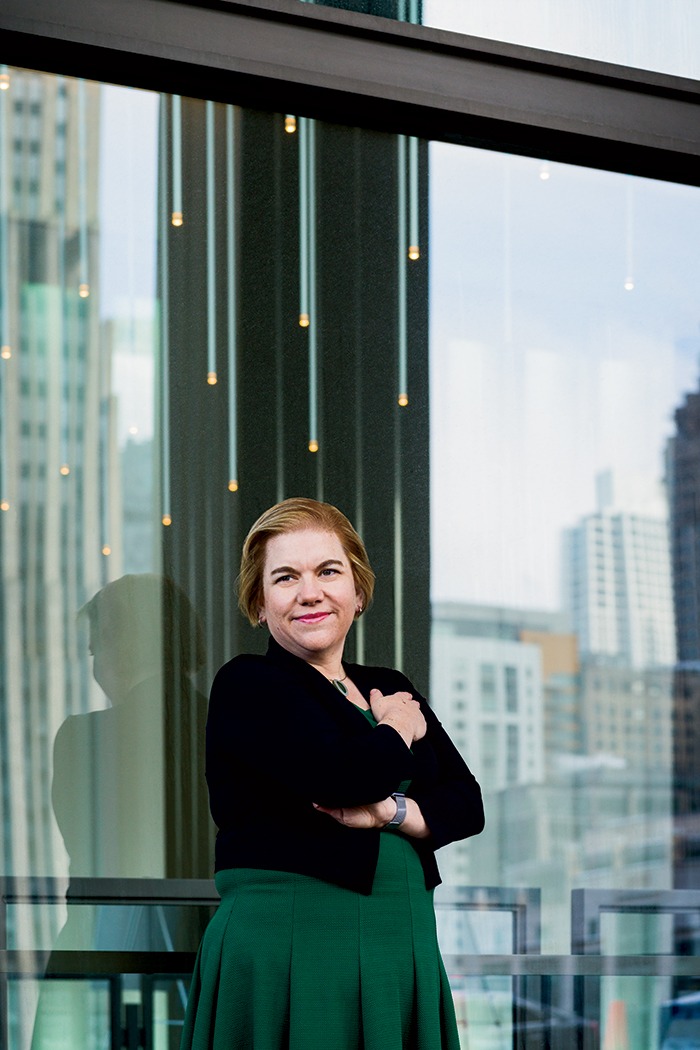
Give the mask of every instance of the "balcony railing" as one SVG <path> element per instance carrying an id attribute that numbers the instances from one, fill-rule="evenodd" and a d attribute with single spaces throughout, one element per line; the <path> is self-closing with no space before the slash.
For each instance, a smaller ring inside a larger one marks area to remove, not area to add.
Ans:
<path id="1" fill-rule="evenodd" d="M 474 980 L 508 979 L 511 999 L 507 1040 L 516 1050 L 567 1047 L 594 1050 L 601 1044 L 600 987 L 602 978 L 643 977 L 689 981 L 700 978 L 700 955 L 685 954 L 700 923 L 700 890 L 628 891 L 575 890 L 572 894 L 571 954 L 546 956 L 540 952 L 540 890 L 485 887 L 440 887 L 435 897 L 439 926 L 447 913 L 485 912 L 506 914 L 510 921 L 510 952 L 487 954 L 442 951 L 446 967 L 454 986 Z M 158 988 L 180 989 L 175 998 L 183 1008 L 187 985 L 195 959 L 195 947 L 179 950 L 170 934 L 164 909 L 214 909 L 219 901 L 213 882 L 206 880 L 123 879 L 57 879 L 29 877 L 0 879 L 0 1050 L 16 1050 L 9 1042 L 10 1020 L 8 989 L 11 982 L 29 979 L 99 981 L 109 989 L 110 1050 L 154 1050 L 154 992 Z M 154 910 L 162 946 L 152 950 L 114 950 L 93 946 L 78 950 L 49 949 L 29 950 L 9 945 L 9 909 L 19 906 L 49 907 L 67 904 L 71 908 L 82 905 L 102 908 L 114 906 Z M 673 916 L 682 952 L 617 955 L 603 954 L 602 918 L 607 913 Z M 182 1021 L 182 1011 L 169 1022 L 176 1028 Z M 469 1049 L 479 1041 L 470 1032 Z M 695 1023 L 700 1034 L 700 1015 Z"/>

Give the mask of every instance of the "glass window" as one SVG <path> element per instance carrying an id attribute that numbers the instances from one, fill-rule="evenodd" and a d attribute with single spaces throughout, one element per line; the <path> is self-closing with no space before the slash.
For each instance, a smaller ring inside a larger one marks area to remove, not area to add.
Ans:
<path id="1" fill-rule="evenodd" d="M 700 242 L 699 190 L 259 111 L 11 69 L 0 89 L 0 878 L 44 880 L 32 903 L 8 907 L 8 949 L 165 951 L 196 946 L 202 914 L 97 901 L 90 909 L 64 905 L 67 880 L 209 878 L 214 830 L 208 814 L 202 752 L 207 693 L 215 670 L 236 651 L 259 651 L 265 642 L 236 613 L 233 585 L 241 539 L 262 508 L 291 493 L 313 495 L 341 505 L 364 535 L 381 584 L 373 610 L 356 627 L 349 655 L 363 662 L 401 666 L 426 693 L 484 787 L 488 825 L 483 837 L 441 851 L 445 884 L 469 889 L 480 908 L 486 887 L 500 895 L 492 906 L 535 909 L 542 952 L 698 952 L 693 920 L 664 913 L 672 888 L 693 886 L 696 868 L 698 659 L 700 655 L 695 523 L 698 415 L 697 246 Z M 532 985 L 454 970 L 454 987 L 472 1050 L 531 1016 L 538 1039 L 556 1011 L 566 1031 L 606 1034 L 624 1019 L 632 1045 L 655 1046 L 671 1007 L 698 984 L 686 964 L 685 979 L 608 974 L 589 1003 L 575 1005 L 571 983 L 554 981 L 551 1002 L 531 1001 Z M 111 1006 L 105 981 L 11 981 L 8 1002 L 12 1047 L 57 1045 L 51 1017 L 66 1017 L 65 1047 L 101 1045 Z M 653 913 L 602 931 L 571 925 L 573 895 L 640 890 L 653 894 Z M 187 988 L 175 978 L 154 988 L 154 1023 L 177 1029 Z M 465 909 L 442 923 L 447 944 L 478 944 Z"/>
<path id="2" fill-rule="evenodd" d="M 505 689 L 506 711 L 513 713 L 518 710 L 518 669 L 509 665 L 504 668 L 505 678 Z"/>
<path id="3" fill-rule="evenodd" d="M 481 706 L 484 711 L 492 711 L 496 710 L 497 704 L 496 678 L 496 667 L 492 664 L 480 664 L 480 671 Z"/>
<path id="4" fill-rule="evenodd" d="M 698 252 L 684 234 L 700 235 L 700 199 L 696 189 L 481 153 L 431 143 L 431 334 L 433 590 L 436 609 L 452 604 L 454 624 L 485 620 L 484 605 L 498 611 L 499 631 L 508 622 L 523 654 L 531 643 L 540 647 L 542 680 L 534 683 L 536 705 L 544 719 L 544 768 L 529 764 L 539 739 L 511 724 L 501 737 L 506 782 L 488 781 L 481 770 L 491 825 L 482 838 L 447 849 L 460 855 L 459 879 L 542 888 L 542 951 L 565 952 L 577 934 L 570 921 L 573 894 L 591 902 L 604 890 L 621 903 L 642 887 L 653 896 L 657 911 L 619 920 L 621 933 L 606 951 L 680 951 L 681 939 L 694 955 L 698 943 L 687 927 L 682 939 L 669 933 L 670 890 L 697 885 L 689 828 L 697 811 L 695 744 L 681 725 L 683 695 L 697 697 L 696 672 L 690 664 L 699 654 L 693 513 L 699 345 L 693 277 Z M 698 989 L 696 979 L 663 981 L 621 976 L 601 981 L 595 1013 L 604 1040 L 625 1024 L 632 1045 L 662 1045 L 663 1018 Z M 572 717 L 564 727 L 554 690 L 560 674 L 571 684 Z M 545 609 L 554 619 L 537 639 L 526 632 Z M 605 557 L 587 559 L 599 536 Z M 677 244 L 681 211 L 688 225 Z M 484 652 L 496 641 L 479 637 Z M 596 950 L 583 930 L 585 951 Z M 513 656 L 504 667 L 521 668 Z M 533 833 L 519 832 L 529 819 Z"/>

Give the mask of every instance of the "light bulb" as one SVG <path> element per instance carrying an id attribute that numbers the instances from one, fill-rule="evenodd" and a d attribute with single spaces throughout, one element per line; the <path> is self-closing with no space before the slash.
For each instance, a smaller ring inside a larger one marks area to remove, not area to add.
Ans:
<path id="1" fill-rule="evenodd" d="M 10 86 L 10 76 L 8 72 L 0 73 L 0 90 L 8 90 Z"/>
<path id="2" fill-rule="evenodd" d="M 162 517 L 162 522 L 163 526 L 170 526 L 172 523 L 172 519 L 170 515 L 165 513 Z"/>
<path id="3" fill-rule="evenodd" d="M 308 446 L 308 450 L 313 453 L 318 452 L 319 446 L 318 441 L 314 440 L 310 440 Z"/>
<path id="4" fill-rule="evenodd" d="M 626 291 L 630 291 L 634 290 L 635 285 L 634 280 L 629 276 L 624 283 L 624 288 Z"/>
<path id="5" fill-rule="evenodd" d="M 228 484 L 228 490 L 232 492 L 238 491 L 239 486 L 237 480 L 231 479 Z"/>
<path id="6" fill-rule="evenodd" d="M 420 251 L 418 245 L 413 245 L 409 246 L 408 253 L 408 258 L 413 261 L 420 259 Z"/>
<path id="7" fill-rule="evenodd" d="M 297 126 L 296 117 L 288 114 L 285 118 L 285 122 L 284 126 L 287 133 L 292 134 L 296 132 Z"/>
<path id="8" fill-rule="evenodd" d="M 128 428 L 128 434 L 134 436 L 138 434 L 138 426 L 134 425 L 133 425 Z"/>
<path id="9" fill-rule="evenodd" d="M 90 293 L 90 287 L 88 283 L 81 283 L 78 290 L 79 296 L 84 299 L 89 297 Z"/>
<path id="10" fill-rule="evenodd" d="M 0 511 L 1 511 L 5 512 L 9 510 L 10 506 L 9 501 L 3 498 L 0 502 Z"/>
<path id="11" fill-rule="evenodd" d="M 398 397 L 398 402 L 399 406 L 403 407 L 407 406 L 409 402 L 408 395 L 404 393 L 400 393 Z"/>
<path id="12" fill-rule="evenodd" d="M 64 463 L 60 468 L 59 472 L 63 476 L 68 476 L 70 473 L 70 469 L 69 465 Z"/>
<path id="13" fill-rule="evenodd" d="M 218 380 L 217 374 L 214 370 L 207 373 L 207 383 L 212 386 L 217 384 Z"/>
<path id="14" fill-rule="evenodd" d="M 0 357 L 5 360 L 9 360 L 12 356 L 12 351 L 10 345 L 5 344 L 0 350 Z"/>
<path id="15" fill-rule="evenodd" d="M 183 217 L 183 213 L 179 211 L 172 211 L 171 222 L 173 227 L 181 227 L 184 221 Z"/>
<path id="16" fill-rule="evenodd" d="M 101 553 L 105 556 L 109 556 L 111 553 L 111 547 L 107 545 L 103 545 Z"/>
<path id="17" fill-rule="evenodd" d="M 550 171 L 547 163 L 545 162 L 540 166 L 539 176 L 540 180 L 545 181 L 549 180 L 550 176 Z"/>
<path id="18" fill-rule="evenodd" d="M 310 323 L 310 319 L 308 313 L 301 313 L 299 316 L 299 325 L 302 327 L 308 327 Z"/>

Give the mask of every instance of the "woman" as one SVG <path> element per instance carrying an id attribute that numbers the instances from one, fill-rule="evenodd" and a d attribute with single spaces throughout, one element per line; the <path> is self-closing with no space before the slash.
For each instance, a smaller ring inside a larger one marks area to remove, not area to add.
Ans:
<path id="1" fill-rule="evenodd" d="M 371 600 L 375 580 L 363 543 L 345 516 L 329 504 L 299 498 L 286 500 L 265 512 L 252 527 L 243 546 L 238 603 L 253 624 L 265 624 L 271 636 L 266 656 L 240 655 L 219 670 L 212 689 L 207 727 L 207 776 L 212 814 L 217 825 L 216 884 L 223 900 L 202 941 L 192 985 L 182 1044 L 184 1050 L 458 1050 L 459 1043 L 449 986 L 437 945 L 432 893 L 440 879 L 433 851 L 448 842 L 481 832 L 484 821 L 479 787 L 427 704 L 400 672 L 343 662 L 343 649 L 349 629 Z"/>

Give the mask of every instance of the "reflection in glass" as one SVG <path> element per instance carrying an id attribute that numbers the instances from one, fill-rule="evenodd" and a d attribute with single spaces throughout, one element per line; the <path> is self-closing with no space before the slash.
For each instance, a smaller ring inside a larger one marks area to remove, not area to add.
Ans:
<path id="1" fill-rule="evenodd" d="M 3 317 L 14 350 L 2 364 L 7 502 L 0 529 L 2 660 L 0 671 L 0 755 L 2 767 L 0 878 L 44 876 L 35 905 L 9 911 L 8 945 L 37 955 L 32 977 L 65 965 L 65 954 L 106 949 L 162 951 L 197 946 L 199 921 L 165 919 L 159 906 L 71 908 L 67 915 L 48 901 L 93 879 L 110 878 L 126 892 L 128 878 L 210 876 L 212 851 L 201 753 L 208 687 L 215 669 L 239 648 L 252 648 L 234 607 L 235 560 L 242 533 L 264 505 L 296 492 L 332 498 L 360 523 L 388 585 L 374 608 L 372 633 L 357 632 L 356 651 L 374 663 L 400 663 L 402 650 L 425 682 L 429 652 L 427 460 L 427 266 L 418 258 L 399 283 L 400 227 L 426 242 L 426 144 L 414 142 L 400 172 L 396 138 L 314 123 L 305 118 L 304 160 L 280 116 L 14 70 L 1 98 L 10 180 L 3 181 L 2 242 L 16 262 L 2 286 Z M 8 1020 L 14 1047 L 57 1045 L 52 1017 L 65 1015 L 65 1047 L 91 1040 L 104 1025 L 101 991 L 84 982 L 25 981 Z M 402 425 L 397 402 L 398 325 L 403 324 L 402 367 L 420 393 Z M 305 255 L 311 325 L 299 326 L 299 273 Z M 181 1019 L 184 985 L 175 983 L 167 1008 Z M 410 539 L 417 567 L 404 581 L 404 552 Z M 398 215 L 398 180 L 410 187 Z M 402 518 L 402 496 L 417 509 Z M 306 230 L 298 221 L 306 191 Z"/>
<path id="2" fill-rule="evenodd" d="M 343 507 L 359 526 L 385 585 L 353 643 L 359 660 L 403 665 L 423 686 L 487 790 L 488 830 L 482 839 L 441 859 L 446 883 L 530 894 L 543 952 L 570 953 L 572 891 L 653 891 L 657 914 L 609 925 L 596 952 L 697 954 L 699 932 L 689 915 L 664 913 L 665 892 L 697 884 L 698 753 L 692 729 L 699 706 L 695 494 L 699 474 L 697 264 L 700 222 L 697 190 L 436 144 L 272 114 L 12 70 L 2 92 L 0 227 L 2 330 L 2 474 L 8 509 L 0 513 L 2 663 L 0 667 L 0 877 L 209 877 L 211 848 L 200 752 L 206 695 L 214 670 L 235 652 L 262 644 L 236 616 L 233 589 L 241 534 L 264 506 L 293 493 L 321 496 Z M 588 983 L 580 1002 L 565 979 L 556 980 L 546 1021 L 538 982 L 459 972 L 451 974 L 469 1050 L 558 1023 L 566 1038 L 627 1031 L 630 1045 L 653 1048 L 673 1001 L 694 992 L 693 979 L 611 977 Z M 119 917 L 102 905 L 81 917 L 40 906 L 10 912 L 10 943 L 19 948 L 112 947 L 194 945 L 193 922 L 128 908 Z M 446 916 L 441 931 L 454 957 L 512 953 L 504 925 L 461 911 Z M 49 999 L 30 983 L 10 995 L 12 1049 L 39 1042 Z M 87 999 L 95 1034 L 104 1029 L 103 986 L 77 993 L 54 981 L 64 1013 L 79 1017 Z M 159 1016 L 181 1017 L 183 987 L 174 980 L 158 1000 Z"/>
<path id="3" fill-rule="evenodd" d="M 451 848 L 445 868 L 451 881 L 541 887 L 543 951 L 567 952 L 573 889 L 666 890 L 697 885 L 694 857 L 697 757 L 688 728 L 695 716 L 697 659 L 692 643 L 698 590 L 691 552 L 697 541 L 692 495 L 700 466 L 695 421 L 700 346 L 692 242 L 700 233 L 698 191 L 549 165 L 545 181 L 535 160 L 496 157 L 437 144 L 431 145 L 431 352 L 433 661 L 431 694 L 444 722 L 486 788 L 487 833 L 469 849 Z M 613 1033 L 626 1027 L 630 1046 L 657 1046 L 660 1003 L 695 989 L 693 980 L 611 978 L 585 993 L 585 1013 Z M 659 952 L 697 953 L 697 931 L 688 915 L 671 917 L 661 892 L 654 915 L 639 915 L 611 927 L 603 951 L 612 954 Z"/>

